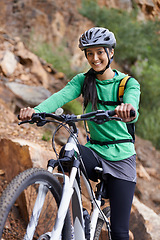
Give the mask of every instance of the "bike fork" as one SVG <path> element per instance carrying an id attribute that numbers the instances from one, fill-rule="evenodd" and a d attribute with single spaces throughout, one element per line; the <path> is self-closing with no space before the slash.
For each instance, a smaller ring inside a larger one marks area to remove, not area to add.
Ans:
<path id="1" fill-rule="evenodd" d="M 26 233 L 24 237 L 24 240 L 32 240 L 33 238 L 34 233 L 37 225 L 38 224 L 38 220 L 43 206 L 47 192 L 48 192 L 48 188 L 42 184 L 40 184 L 37 197 L 33 210 L 31 218 L 29 223 L 27 227 Z"/>
<path id="2" fill-rule="evenodd" d="M 69 177 L 65 175 L 65 184 L 63 188 L 63 191 L 61 200 L 58 211 L 55 224 L 51 233 L 51 237 L 50 240 L 60 240 L 61 238 L 62 231 L 64 224 L 65 219 L 69 206 L 70 201 L 72 197 L 74 191 L 73 188 L 73 184 L 75 177 L 77 173 L 77 168 L 75 167 L 73 167 L 71 171 L 70 178 Z M 54 173 L 53 175 L 57 177 L 64 177 L 64 175 L 59 173 Z"/>

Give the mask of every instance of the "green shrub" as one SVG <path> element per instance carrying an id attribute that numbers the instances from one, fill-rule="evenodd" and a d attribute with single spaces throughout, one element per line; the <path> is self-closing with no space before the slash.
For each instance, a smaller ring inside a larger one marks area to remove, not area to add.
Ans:
<path id="1" fill-rule="evenodd" d="M 70 113 L 74 113 L 76 115 L 82 114 L 82 105 L 78 100 L 74 100 L 64 105 L 63 108 L 66 112 Z"/>
<path id="2" fill-rule="evenodd" d="M 154 145 L 156 147 L 160 149 L 160 104 L 159 106 L 160 99 L 160 83 L 159 85 L 160 77 L 159 66 L 157 60 L 156 61 L 152 61 L 151 65 L 148 60 L 139 60 L 136 64 L 136 66 L 132 67 L 132 70 L 138 78 L 141 85 L 141 99 L 140 116 L 138 121 L 136 125 L 136 133 L 140 136 L 151 141 Z"/>
<path id="3" fill-rule="evenodd" d="M 150 112 L 149 110 L 144 108 L 145 107 L 141 107 L 140 110 L 140 116 L 137 124 L 136 125 L 136 134 L 142 137 L 142 138 L 150 140 L 157 149 L 160 149 L 160 107 L 158 108 L 153 108 Z"/>
<path id="4" fill-rule="evenodd" d="M 48 141 L 52 138 L 52 134 L 51 131 L 47 130 L 43 133 L 42 140 L 44 141 Z"/>
<path id="5" fill-rule="evenodd" d="M 151 63 L 147 60 L 141 60 L 137 61 L 136 65 L 132 67 L 132 71 L 139 81 L 141 86 L 141 103 L 142 107 L 149 111 L 152 111 L 152 109 L 157 108 L 160 106 L 160 75 L 159 66 L 157 61 L 152 61 Z"/>

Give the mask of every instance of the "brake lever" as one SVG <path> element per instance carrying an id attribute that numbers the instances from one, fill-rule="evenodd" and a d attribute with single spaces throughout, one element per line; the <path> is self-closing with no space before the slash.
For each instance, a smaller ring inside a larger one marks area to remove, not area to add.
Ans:
<path id="1" fill-rule="evenodd" d="M 101 113 L 97 113 L 93 119 L 89 119 L 92 121 L 93 121 L 98 124 L 103 124 L 105 122 L 110 121 L 110 118 L 107 112 L 103 113 L 105 112 Z"/>
<path id="2" fill-rule="evenodd" d="M 45 113 L 41 116 L 37 113 L 33 113 L 32 118 L 29 120 L 25 120 L 18 123 L 18 125 L 21 125 L 26 123 L 30 123 L 31 124 L 35 123 L 38 125 L 36 126 L 41 126 L 45 125 L 47 121 L 45 119 Z M 20 121 L 19 115 L 17 117 Z"/>
<path id="3" fill-rule="evenodd" d="M 122 121 L 122 118 L 116 117 L 110 117 L 110 120 L 113 120 Z"/>
<path id="4" fill-rule="evenodd" d="M 72 114 L 73 115 L 68 114 L 66 115 L 62 115 L 63 119 L 66 123 L 68 123 L 76 119 L 77 119 L 76 115 Z"/>
<path id="5" fill-rule="evenodd" d="M 41 113 L 41 115 L 37 114 L 39 113 L 34 113 L 32 116 L 32 123 L 37 123 L 35 124 L 39 127 L 44 126 L 47 122 L 47 120 L 45 118 L 45 113 Z"/>
<path id="6" fill-rule="evenodd" d="M 27 123 L 33 123 L 32 120 L 31 118 L 31 120 L 27 120 L 19 122 L 18 125 L 21 125 Z"/>
<path id="7" fill-rule="evenodd" d="M 122 118 L 118 117 L 114 117 L 115 113 L 116 112 L 112 111 L 110 113 L 113 112 L 111 116 L 110 114 L 109 116 L 109 111 L 105 111 L 105 115 L 107 120 L 104 120 L 105 122 L 111 120 L 123 121 L 122 120 Z"/>
<path id="8" fill-rule="evenodd" d="M 108 112 L 107 111 L 104 113 L 100 113 L 96 114 L 95 118 L 89 120 L 93 121 L 98 124 L 103 124 L 105 122 L 112 120 L 122 121 L 122 119 L 118 117 L 114 117 L 113 115 L 113 117 L 109 116 Z"/>

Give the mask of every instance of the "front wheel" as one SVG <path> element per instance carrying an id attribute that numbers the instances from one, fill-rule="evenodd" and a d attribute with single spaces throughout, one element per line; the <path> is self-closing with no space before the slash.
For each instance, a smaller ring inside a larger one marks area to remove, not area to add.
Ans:
<path id="1" fill-rule="evenodd" d="M 9 240 L 23 240 L 21 239 L 30 240 L 37 240 L 50 239 L 49 234 L 52 230 L 55 223 L 55 219 L 57 214 L 58 207 L 60 203 L 61 198 L 62 190 L 61 186 L 57 179 L 49 172 L 43 169 L 31 168 L 21 173 L 11 181 L 11 182 L 5 190 L 0 199 L 0 239 Z M 68 212 L 65 221 L 62 233 L 61 240 L 71 240 L 71 223 L 69 211 Z M 37 198 L 38 192 L 42 187 L 45 191 L 45 195 L 41 197 L 44 198 L 44 203 L 42 204 L 43 200 L 39 197 L 38 207 L 34 207 Z M 34 223 L 34 218 L 36 219 L 36 223 Z M 29 228 L 29 230 L 25 231 Z"/>
<path id="2" fill-rule="evenodd" d="M 98 240 L 102 239 L 102 240 L 104 239 L 111 240 L 110 231 L 110 229 L 109 231 L 105 225 L 105 228 L 103 232 L 103 226 L 105 222 L 103 218 L 101 217 L 103 216 L 99 216 L 98 220 L 97 221 L 96 229 L 95 231 L 94 240 Z M 107 207 L 102 210 L 105 215 L 109 220 L 110 216 L 110 207 Z"/>

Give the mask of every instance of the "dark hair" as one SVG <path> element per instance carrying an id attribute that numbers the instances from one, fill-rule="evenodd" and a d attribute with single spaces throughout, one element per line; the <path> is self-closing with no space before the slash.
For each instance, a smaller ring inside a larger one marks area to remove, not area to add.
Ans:
<path id="1" fill-rule="evenodd" d="M 96 85 L 96 75 L 93 69 L 91 68 L 86 74 L 85 72 L 85 77 L 82 91 L 82 95 L 84 98 L 84 109 L 86 108 L 89 102 L 91 102 L 92 106 L 92 110 L 97 110 L 97 101 L 98 99 Z"/>

